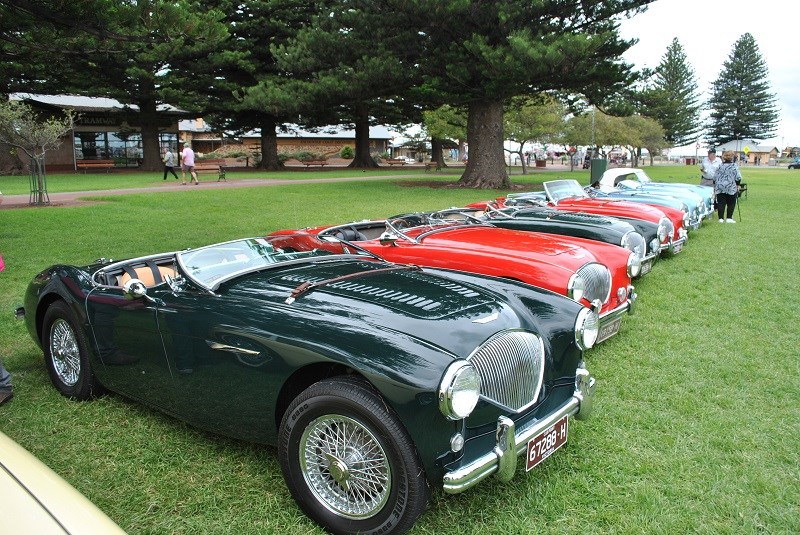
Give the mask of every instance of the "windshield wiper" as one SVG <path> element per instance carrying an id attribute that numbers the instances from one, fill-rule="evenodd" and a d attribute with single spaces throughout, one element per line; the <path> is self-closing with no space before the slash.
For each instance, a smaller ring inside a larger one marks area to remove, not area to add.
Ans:
<path id="1" fill-rule="evenodd" d="M 417 271 L 423 269 L 419 266 L 408 264 L 406 265 L 395 265 L 390 267 L 371 270 L 367 270 L 348 274 L 316 282 L 305 282 L 293 289 L 290 295 L 285 301 L 286 304 L 291 304 L 299 297 L 319 287 L 344 280 L 347 280 L 375 274 L 403 270 L 410 270 Z"/>

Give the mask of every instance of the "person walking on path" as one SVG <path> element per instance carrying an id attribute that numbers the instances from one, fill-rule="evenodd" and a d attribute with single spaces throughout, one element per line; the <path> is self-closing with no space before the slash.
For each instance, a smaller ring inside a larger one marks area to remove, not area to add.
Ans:
<path id="1" fill-rule="evenodd" d="M 2 361 L 0 361 L 0 405 L 11 399 L 13 396 L 13 389 L 11 379 L 11 375 L 4 367 Z M 2 256 L 0 256 L 0 272 L 2 272 L 5 268 Z"/>
<path id="2" fill-rule="evenodd" d="M 184 142 L 184 148 L 181 155 L 182 161 L 182 179 L 183 177 L 182 185 L 186 185 L 186 172 L 188 171 L 191 177 L 190 182 L 193 182 L 197 185 L 199 185 L 199 181 L 196 173 L 194 169 L 195 163 L 195 155 L 188 142 Z"/>
<path id="3" fill-rule="evenodd" d="M 722 164 L 715 174 L 715 186 L 716 200 L 719 222 L 735 223 L 733 216 L 734 209 L 737 201 L 739 183 L 743 180 L 737 164 L 734 161 L 734 153 L 731 151 L 724 151 L 722 158 Z M 727 207 L 727 213 L 725 219 L 723 216 Z"/>
<path id="4" fill-rule="evenodd" d="M 174 155 L 168 147 L 165 147 L 164 150 L 163 160 L 164 166 L 164 171 L 163 180 L 167 180 L 167 174 L 171 173 L 177 181 L 178 177 L 174 169 Z"/>
<path id="5" fill-rule="evenodd" d="M 708 156 L 704 158 L 700 166 L 701 172 L 701 178 L 700 185 L 702 185 L 714 187 L 714 183 L 715 175 L 722 162 L 716 156 L 716 151 L 713 147 L 708 150 Z"/>

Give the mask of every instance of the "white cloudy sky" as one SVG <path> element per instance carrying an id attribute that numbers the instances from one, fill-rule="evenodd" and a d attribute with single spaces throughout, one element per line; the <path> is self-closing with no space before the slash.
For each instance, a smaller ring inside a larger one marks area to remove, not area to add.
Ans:
<path id="1" fill-rule="evenodd" d="M 625 59 L 638 67 L 657 67 L 673 38 L 677 37 L 697 78 L 702 102 L 708 98 L 710 85 L 718 76 L 723 63 L 731 53 L 734 43 L 745 33 L 750 33 L 754 38 L 767 65 L 771 90 L 776 94 L 780 120 L 775 137 L 764 141 L 769 144 L 800 146 L 800 66 L 797 59 L 797 44 L 800 31 L 795 2 L 787 0 L 657 0 L 650 5 L 647 11 L 623 22 L 621 32 L 624 38 L 637 38 L 639 42 L 624 55 Z"/>

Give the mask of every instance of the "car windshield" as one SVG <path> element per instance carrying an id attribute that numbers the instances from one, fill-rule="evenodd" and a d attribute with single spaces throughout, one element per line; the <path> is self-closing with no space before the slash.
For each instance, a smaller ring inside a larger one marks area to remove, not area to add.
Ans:
<path id="1" fill-rule="evenodd" d="M 574 198 L 586 198 L 588 195 L 576 180 L 558 180 L 554 181 L 544 182 L 545 191 L 549 199 L 556 204 L 563 199 Z"/>
<path id="2" fill-rule="evenodd" d="M 638 182 L 634 180 L 627 179 L 619 182 L 617 185 L 618 188 L 624 190 L 631 190 L 642 189 L 642 182 Z"/>
<path id="3" fill-rule="evenodd" d="M 215 289 L 220 283 L 247 272 L 256 271 L 265 267 L 279 263 L 313 256 L 328 255 L 333 253 L 318 249 L 303 251 L 292 250 L 288 251 L 274 246 L 269 238 L 250 238 L 217 244 L 181 252 L 177 256 L 179 264 L 189 277 L 208 289 Z"/>
<path id="4" fill-rule="evenodd" d="M 547 204 L 547 195 L 543 192 L 526 192 L 528 193 L 510 194 L 506 197 L 505 205 L 510 206 L 542 206 Z"/>

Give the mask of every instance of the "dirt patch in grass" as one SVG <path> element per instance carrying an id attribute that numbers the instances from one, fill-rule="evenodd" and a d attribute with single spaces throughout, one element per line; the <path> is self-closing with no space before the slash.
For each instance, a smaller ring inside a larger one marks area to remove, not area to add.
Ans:
<path id="1" fill-rule="evenodd" d="M 429 180 L 429 181 L 410 180 L 408 181 L 395 181 L 394 183 L 401 187 L 425 187 L 435 189 L 464 188 L 464 186 L 460 185 L 455 181 L 449 182 Z M 542 191 L 543 189 L 540 184 L 512 184 L 511 188 L 498 189 L 493 191 L 523 192 L 528 191 Z"/>

